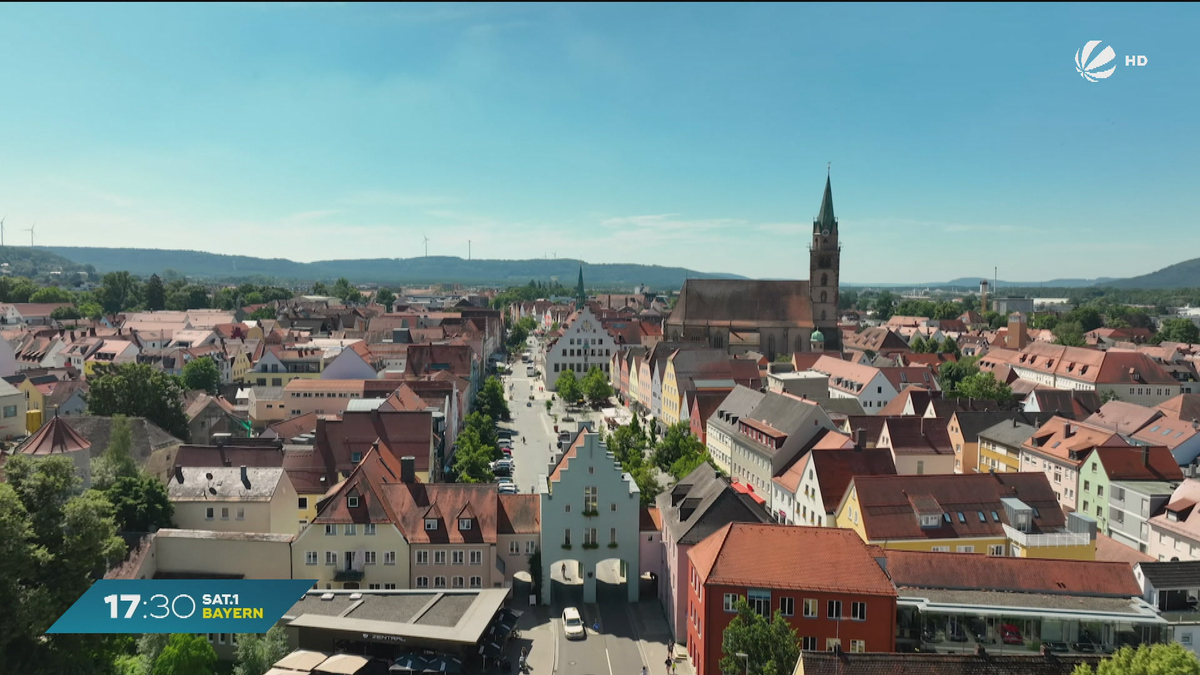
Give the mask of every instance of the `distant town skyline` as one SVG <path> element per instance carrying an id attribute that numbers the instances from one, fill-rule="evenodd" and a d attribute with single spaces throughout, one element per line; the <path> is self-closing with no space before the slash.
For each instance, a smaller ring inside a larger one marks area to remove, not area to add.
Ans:
<path id="1" fill-rule="evenodd" d="M 845 282 L 914 284 L 972 276 L 1028 281 L 1140 275 L 1195 256 L 1200 247 L 1193 186 L 1200 180 L 1200 134 L 1191 119 L 1200 95 L 1190 83 L 1199 65 L 1189 37 L 1200 9 L 1187 5 L 1071 5 L 351 5 L 321 4 L 8 6 L 0 20 L 0 36 L 15 66 L 0 72 L 0 124 L 8 131 L 0 155 L 0 205 L 9 245 L 24 245 L 35 221 L 38 246 L 131 246 L 311 260 L 421 256 L 427 236 L 430 254 L 515 259 L 568 256 L 594 263 L 658 264 L 761 278 L 807 278 L 809 236 L 830 161 Z M 1111 78 L 1088 83 L 1074 69 L 1075 52 L 1095 38 L 1114 48 L 1119 66 Z M 1122 65 L 1131 54 L 1148 56 L 1143 68 Z"/>

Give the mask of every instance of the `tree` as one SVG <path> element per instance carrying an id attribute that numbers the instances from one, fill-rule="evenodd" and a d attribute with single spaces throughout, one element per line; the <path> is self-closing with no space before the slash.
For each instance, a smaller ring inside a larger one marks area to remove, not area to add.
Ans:
<path id="1" fill-rule="evenodd" d="M 166 306 L 166 300 L 165 289 L 161 278 L 156 274 L 151 276 L 145 285 L 144 293 L 146 308 L 152 311 L 163 310 Z"/>
<path id="2" fill-rule="evenodd" d="M 114 517 L 119 531 L 125 533 L 144 533 L 156 531 L 161 528 L 172 528 L 173 505 L 169 499 L 165 485 L 154 477 L 143 473 L 134 477 L 120 477 L 104 492 L 105 496 L 114 507 Z"/>
<path id="3" fill-rule="evenodd" d="M 73 295 L 70 291 L 57 287 L 51 286 L 41 288 L 30 295 L 29 302 L 34 303 L 69 303 L 74 301 Z"/>
<path id="4" fill-rule="evenodd" d="M 213 395 L 218 393 L 221 380 L 221 374 L 215 362 L 208 356 L 193 359 L 184 366 L 182 373 L 183 386 L 189 391 L 201 390 Z"/>
<path id="5" fill-rule="evenodd" d="M 1051 330 L 1053 331 L 1060 321 L 1058 315 L 1047 313 L 1033 315 L 1029 322 L 1029 327 L 1034 329 Z"/>
<path id="6" fill-rule="evenodd" d="M 156 661 L 170 640 L 171 634 L 167 633 L 142 634 L 136 642 L 137 657 L 139 664 L 138 675 L 148 675 L 152 672 Z"/>
<path id="7" fill-rule="evenodd" d="M 725 629 L 722 641 L 722 658 L 719 664 L 720 672 L 739 673 L 745 670 L 754 675 L 785 675 L 791 672 L 800 656 L 800 651 L 796 633 L 778 609 L 769 619 L 751 608 L 745 598 L 739 598 L 736 605 L 737 615 Z M 747 659 L 737 656 L 740 652 L 747 655 Z"/>
<path id="8" fill-rule="evenodd" d="M 137 304 L 138 298 L 139 284 L 127 271 L 107 273 L 103 276 L 100 287 L 96 291 L 96 297 L 106 313 L 114 314 Z"/>
<path id="9" fill-rule="evenodd" d="M 166 297 L 166 308 L 173 311 L 185 311 L 191 309 L 206 308 L 209 304 L 209 299 L 207 291 L 204 287 L 197 285 L 184 285 L 180 286 L 173 283 Z"/>
<path id="10" fill-rule="evenodd" d="M 103 316 L 103 307 L 97 302 L 92 301 L 90 302 L 82 302 L 78 305 L 78 309 L 81 315 L 86 318 L 95 320 Z"/>
<path id="11" fill-rule="evenodd" d="M 966 378 L 979 372 L 976 356 L 956 361 L 943 362 L 939 367 L 938 381 L 941 388 L 947 395 L 957 391 L 960 383 Z"/>
<path id="12" fill-rule="evenodd" d="M 498 459 L 503 456 L 499 449 L 499 439 L 494 420 L 478 411 L 474 411 L 464 419 L 464 430 L 471 430 L 479 440 L 482 446 L 488 449 L 492 459 Z"/>
<path id="13" fill-rule="evenodd" d="M 267 320 L 273 320 L 277 318 L 277 313 L 271 306 L 265 306 L 257 309 L 248 316 L 248 319 L 260 321 Z"/>
<path id="14" fill-rule="evenodd" d="M 989 328 L 992 330 L 996 330 L 1002 327 L 1006 324 L 1007 318 L 1003 315 L 994 311 L 988 311 L 982 317 L 988 324 Z"/>
<path id="15" fill-rule="evenodd" d="M 104 491 L 114 485 L 119 478 L 136 478 L 139 474 L 139 469 L 131 454 L 132 444 L 132 431 L 128 419 L 123 415 L 114 415 L 109 438 L 109 443 L 103 454 L 91 461 L 92 485 L 94 489 Z"/>
<path id="16" fill-rule="evenodd" d="M 155 662 L 151 675 L 212 675 L 217 662 L 217 656 L 211 644 L 201 635 L 190 633 L 177 633 L 171 635 L 166 645 Z"/>
<path id="17" fill-rule="evenodd" d="M 1119 395 L 1112 389 L 1108 389 L 1101 392 L 1099 397 L 1102 405 L 1111 401 L 1120 401 L 1121 399 Z"/>
<path id="18" fill-rule="evenodd" d="M 469 427 L 463 430 L 457 437 L 453 468 L 458 478 L 458 482 L 465 483 L 488 483 L 492 481 L 494 476 L 491 470 L 491 464 L 495 447 L 489 448 L 482 442 L 476 430 Z"/>
<path id="19" fill-rule="evenodd" d="M 957 359 L 961 354 L 960 349 L 955 339 L 950 336 L 946 336 L 941 345 L 939 351 L 942 353 L 953 354 Z"/>
<path id="20" fill-rule="evenodd" d="M 1002 404 L 1010 402 L 1012 398 L 1012 390 L 1007 384 L 997 381 L 992 372 L 978 372 L 963 379 L 959 384 L 957 390 L 960 397 L 987 400 L 994 400 Z"/>
<path id="21" fill-rule="evenodd" d="M 357 303 L 362 301 L 362 294 L 343 277 L 338 279 L 330 290 L 331 294 L 347 303 Z"/>
<path id="22" fill-rule="evenodd" d="M 1087 345 L 1081 325 L 1077 322 L 1073 321 L 1062 321 L 1057 324 L 1053 331 L 1055 338 L 1054 344 L 1067 346 L 1082 347 Z"/>
<path id="23" fill-rule="evenodd" d="M 1163 319 L 1158 334 L 1162 341 L 1190 344 L 1200 342 L 1200 330 L 1191 320 L 1184 318 Z"/>
<path id="24" fill-rule="evenodd" d="M 707 460 L 707 453 L 705 448 L 696 437 L 691 434 L 689 422 L 683 421 L 669 426 L 663 437 L 655 446 L 653 456 L 654 463 L 660 470 L 669 473 L 677 479 L 681 479 L 687 473 L 675 473 L 678 471 L 694 469 L 700 463 Z M 695 461 L 698 456 L 700 461 Z"/>
<path id="25" fill-rule="evenodd" d="M 234 675 L 262 675 L 272 668 L 272 665 L 290 653 L 286 629 L 278 625 L 273 627 L 265 634 L 239 634 L 237 638 L 237 664 L 234 669 Z"/>
<path id="26" fill-rule="evenodd" d="M 1094 330 L 1103 326 L 1103 320 L 1098 310 L 1091 306 L 1083 306 L 1075 309 L 1068 313 L 1064 318 L 1066 321 L 1075 322 L 1079 324 L 1084 333 Z"/>
<path id="27" fill-rule="evenodd" d="M 502 383 L 496 376 L 490 376 L 485 382 L 476 395 L 475 409 L 495 422 L 501 420 L 509 420 L 511 415 L 504 392 Z"/>
<path id="28" fill-rule="evenodd" d="M 380 288 L 375 295 L 375 302 L 384 306 L 390 309 L 396 300 L 396 296 L 394 292 L 387 288 Z"/>
<path id="29" fill-rule="evenodd" d="M 598 406 L 609 400 L 614 393 L 607 377 L 601 369 L 597 365 L 592 367 L 581 383 L 581 392 L 593 406 Z"/>
<path id="30" fill-rule="evenodd" d="M 81 481 L 70 458 L 59 456 L 37 459 L 24 455 L 15 455 L 4 465 L 8 483 L 0 484 L 0 554 L 6 565 L 0 580 L 0 672 L 43 674 L 72 672 L 96 675 L 105 672 L 115 657 L 122 639 L 115 635 L 46 634 L 46 629 L 86 592 L 93 580 L 124 555 L 125 545 L 117 535 L 111 506 L 97 490 L 80 493 Z"/>
<path id="31" fill-rule="evenodd" d="M 118 366 L 97 366 L 87 398 L 89 414 L 107 416 L 119 414 L 145 417 L 169 433 L 183 440 L 188 440 L 189 434 L 188 421 L 183 408 L 183 389 L 179 378 L 153 368 L 147 364 L 125 364 Z"/>
<path id="32" fill-rule="evenodd" d="M 581 400 L 583 392 L 580 384 L 573 370 L 568 370 L 561 373 L 556 382 L 556 389 L 559 396 L 566 402 L 572 404 L 576 403 Z"/>
<path id="33" fill-rule="evenodd" d="M 310 294 L 316 296 L 327 296 L 329 293 L 328 289 L 321 281 L 315 281 L 311 289 Z"/>
<path id="34" fill-rule="evenodd" d="M 1149 644 L 1140 645 L 1136 650 L 1129 646 L 1122 647 L 1110 657 L 1101 661 L 1094 670 L 1089 664 L 1078 664 L 1071 675 L 1200 675 L 1200 663 L 1194 655 L 1178 643 Z"/>
<path id="35" fill-rule="evenodd" d="M 882 291 L 876 297 L 872 305 L 873 310 L 877 319 L 883 321 L 890 319 L 894 312 L 894 307 L 896 300 L 895 295 L 888 291 Z"/>
<path id="36" fill-rule="evenodd" d="M 910 343 L 910 349 L 915 353 L 924 353 L 928 351 L 928 346 L 925 340 L 921 335 L 916 335 Z"/>
<path id="37" fill-rule="evenodd" d="M 60 321 L 67 321 L 81 319 L 82 315 L 78 308 L 71 306 L 62 306 L 54 309 L 51 313 L 51 318 Z"/>

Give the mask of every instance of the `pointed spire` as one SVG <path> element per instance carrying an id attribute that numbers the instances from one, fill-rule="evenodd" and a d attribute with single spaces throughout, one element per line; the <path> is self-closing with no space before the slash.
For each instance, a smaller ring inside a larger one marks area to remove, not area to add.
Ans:
<path id="1" fill-rule="evenodd" d="M 586 303 L 586 296 L 584 286 L 582 269 L 582 265 L 580 265 L 576 294 L 576 309 L 582 309 Z"/>
<path id="2" fill-rule="evenodd" d="M 819 230 L 835 231 L 837 223 L 834 213 L 831 185 L 831 180 L 827 172 L 827 180 L 818 216 L 814 223 Z"/>

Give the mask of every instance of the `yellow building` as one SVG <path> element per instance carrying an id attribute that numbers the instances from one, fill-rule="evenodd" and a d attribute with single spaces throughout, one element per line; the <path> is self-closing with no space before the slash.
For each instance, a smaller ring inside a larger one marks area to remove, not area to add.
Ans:
<path id="1" fill-rule="evenodd" d="M 963 474 L 908 476 L 864 476 L 853 479 L 836 513 L 837 526 L 855 530 L 865 542 L 889 549 L 940 552 L 975 553 L 1000 556 L 1095 560 L 1096 522 L 1084 515 L 1073 513 L 1065 517 L 1043 472 L 1003 474 Z"/>
<path id="2" fill-rule="evenodd" d="M 661 421 L 668 426 L 689 418 L 690 411 L 681 411 L 685 388 L 694 388 L 695 379 L 702 378 L 726 382 L 731 376 L 728 356 L 723 350 L 707 349 L 677 349 L 668 357 L 662 378 L 661 407 Z M 733 384 L 730 380 L 727 385 L 732 389 Z"/>

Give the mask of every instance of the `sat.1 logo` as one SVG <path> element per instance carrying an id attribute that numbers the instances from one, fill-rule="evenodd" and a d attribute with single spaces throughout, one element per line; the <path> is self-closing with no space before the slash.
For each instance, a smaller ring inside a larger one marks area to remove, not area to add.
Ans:
<path id="1" fill-rule="evenodd" d="M 1114 74 L 1117 64 L 1111 63 L 1117 57 L 1112 45 L 1107 45 L 1097 52 L 1096 48 L 1102 44 L 1102 40 L 1091 40 L 1086 43 L 1083 48 L 1076 51 L 1075 62 L 1076 69 L 1080 76 L 1089 82 L 1095 83 L 1108 78 Z M 1147 65 L 1149 59 L 1144 55 L 1125 55 L 1125 65 L 1129 67 L 1143 67 Z"/>

